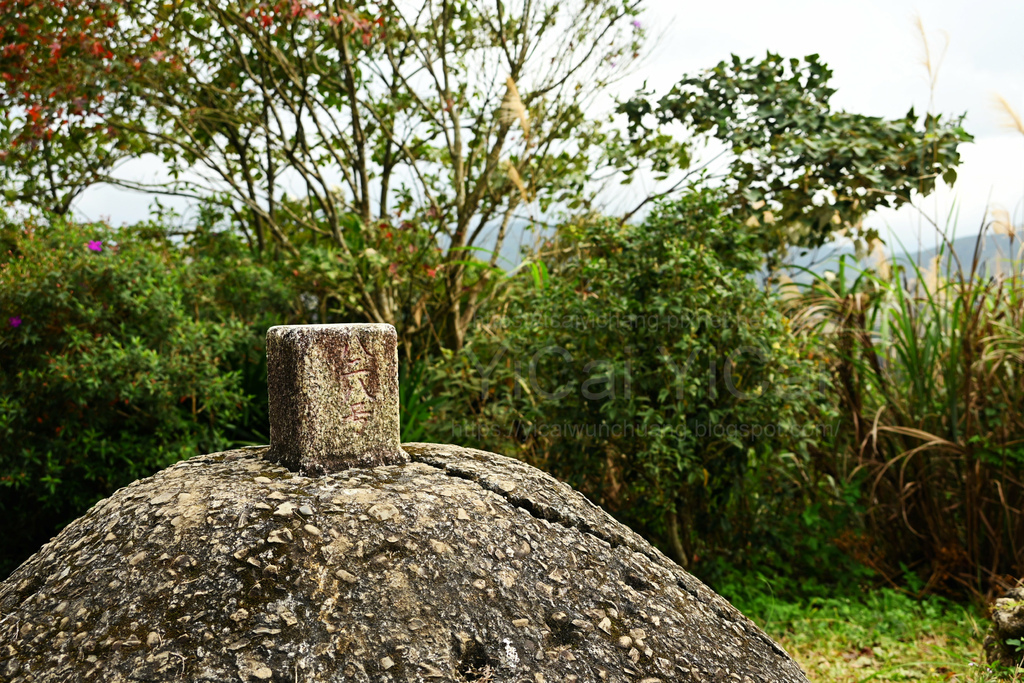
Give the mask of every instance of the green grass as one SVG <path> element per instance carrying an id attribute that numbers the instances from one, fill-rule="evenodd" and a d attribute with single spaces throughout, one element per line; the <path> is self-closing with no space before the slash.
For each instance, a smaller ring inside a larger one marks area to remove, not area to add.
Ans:
<path id="1" fill-rule="evenodd" d="M 1019 674 L 1005 670 L 997 671 L 985 663 L 982 642 L 988 623 L 977 607 L 960 605 L 938 597 L 930 597 L 920 601 L 889 589 L 871 591 L 855 597 L 817 597 L 788 601 L 774 598 L 768 586 L 731 597 L 736 606 L 774 638 L 797 660 L 811 681 L 850 683 L 864 681 L 978 682 L 1022 679 Z"/>

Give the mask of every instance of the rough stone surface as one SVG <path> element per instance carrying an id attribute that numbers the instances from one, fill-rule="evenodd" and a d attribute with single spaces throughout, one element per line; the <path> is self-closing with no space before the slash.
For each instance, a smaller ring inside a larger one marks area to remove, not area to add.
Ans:
<path id="1" fill-rule="evenodd" d="M 405 444 L 414 462 L 307 477 L 267 461 L 265 447 L 199 456 L 121 489 L 69 526 L 0 585 L 0 679 L 8 681 L 346 681 L 637 682 L 794 682 L 807 680 L 788 655 L 728 603 L 566 485 L 520 462 L 485 452 L 451 446 Z"/>
<path id="2" fill-rule="evenodd" d="M 1011 639 L 1024 642 L 1024 588 L 1018 587 L 1009 590 L 1003 597 L 996 599 L 990 610 L 992 626 L 983 643 L 988 663 L 1000 663 L 1007 667 L 1019 666 L 1024 658 L 1024 654 L 1016 646 L 1006 643 Z"/>
<path id="3" fill-rule="evenodd" d="M 380 324 L 272 326 L 267 334 L 270 433 L 271 447 L 268 458 L 294 471 L 314 475 L 336 472 L 352 467 L 368 467 L 409 462 L 400 446 L 397 336 L 393 326 Z"/>

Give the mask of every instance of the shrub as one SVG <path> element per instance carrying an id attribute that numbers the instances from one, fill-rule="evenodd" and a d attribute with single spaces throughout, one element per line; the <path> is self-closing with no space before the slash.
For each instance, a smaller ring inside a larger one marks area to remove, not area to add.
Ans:
<path id="1" fill-rule="evenodd" d="M 225 428 L 242 416 L 250 400 L 240 386 L 241 371 L 229 369 L 229 361 L 253 343 L 242 320 L 232 315 L 210 315 L 229 280 L 213 278 L 152 225 L 116 231 L 102 224 L 77 224 L 57 217 L 39 220 L 5 221 L 0 230 L 0 313 L 0 511 L 4 518 L 0 575 L 6 575 L 56 529 L 117 488 L 193 454 L 215 451 L 229 445 Z"/>
<path id="2" fill-rule="evenodd" d="M 751 276 L 762 258 L 741 227 L 722 215 L 715 195 L 705 191 L 659 207 L 640 225 L 622 225 L 607 219 L 564 227 L 472 340 L 465 355 L 453 357 L 443 368 L 450 405 L 439 413 L 435 436 L 516 454 L 566 480 L 687 565 L 710 554 L 744 563 L 792 555 L 794 526 L 780 523 L 786 517 L 803 533 L 810 526 L 800 521 L 816 494 L 803 484 L 819 412 L 818 363 L 809 359 L 770 295 Z M 836 558 L 824 548 L 807 563 L 828 563 Z"/>

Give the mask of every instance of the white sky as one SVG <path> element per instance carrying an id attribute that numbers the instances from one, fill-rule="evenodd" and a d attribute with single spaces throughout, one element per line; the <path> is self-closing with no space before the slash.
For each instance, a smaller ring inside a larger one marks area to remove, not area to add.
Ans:
<path id="1" fill-rule="evenodd" d="M 920 208 L 943 224 L 955 200 L 959 204 L 958 236 L 978 232 L 987 203 L 1011 210 L 1018 225 L 1024 217 L 1024 136 L 1001 125 L 1002 117 L 992 98 L 997 92 L 1024 116 L 1024 2 L 1004 0 L 957 1 L 953 0 L 774 0 L 734 0 L 727 2 L 648 0 L 642 22 L 660 39 L 643 65 L 617 89 L 624 97 L 644 83 L 661 95 L 684 74 L 713 66 L 731 54 L 760 58 L 769 50 L 791 58 L 817 53 L 833 71 L 834 106 L 861 114 L 895 117 L 904 115 L 912 105 L 919 114 L 929 107 L 929 82 L 922 60 L 924 49 L 914 19 L 919 15 L 929 36 L 933 57 L 939 56 L 948 37 L 948 47 L 938 73 L 933 110 L 951 115 L 966 112 L 965 128 L 975 136 L 975 143 L 961 147 L 963 160 L 957 185 L 924 201 Z M 79 215 L 92 219 L 107 217 L 114 225 L 145 218 L 151 198 L 109 188 L 93 188 L 80 198 L 76 206 Z M 879 228 L 884 236 L 889 228 L 909 247 L 916 239 L 921 221 L 913 208 L 881 212 L 868 219 L 868 225 Z M 124 168 L 124 173 L 144 173 L 151 180 L 155 167 L 143 161 Z M 932 244 L 931 229 L 925 223 L 922 232 L 926 246 Z"/>

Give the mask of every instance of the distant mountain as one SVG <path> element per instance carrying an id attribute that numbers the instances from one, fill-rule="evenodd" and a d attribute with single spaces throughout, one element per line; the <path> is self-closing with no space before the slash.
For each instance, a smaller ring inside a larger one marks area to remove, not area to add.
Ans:
<path id="1" fill-rule="evenodd" d="M 933 243 L 918 249 L 916 245 L 907 244 L 901 245 L 893 239 L 886 250 L 891 260 L 896 253 L 896 261 L 910 268 L 917 263 L 922 270 L 929 268 L 934 257 L 941 251 L 943 255 L 939 272 L 946 273 L 951 268 L 961 267 L 970 273 L 979 239 L 976 234 L 957 238 L 946 245 Z M 854 267 L 850 276 L 855 277 L 861 270 L 874 266 L 874 257 L 870 256 L 858 263 L 851 247 L 832 244 L 812 250 L 792 249 L 787 272 L 795 282 L 809 282 L 813 276 L 799 269 L 804 268 L 820 275 L 827 271 L 838 271 L 839 258 L 846 257 L 847 268 Z M 535 224 L 523 218 L 510 221 L 500 253 L 498 266 L 509 272 L 522 262 L 524 249 L 531 252 L 544 237 L 553 233 L 553 228 Z M 977 272 L 984 274 L 1008 272 L 1011 259 L 1015 259 L 1019 267 L 1024 258 L 1021 239 L 1011 241 L 1007 236 L 988 233 L 983 238 L 979 247 Z M 497 234 L 497 227 L 493 227 L 483 233 L 476 245 L 488 251 L 493 248 Z M 489 253 L 478 251 L 475 257 L 483 259 L 489 258 Z"/>
<path id="2" fill-rule="evenodd" d="M 975 272 L 982 275 L 993 275 L 1000 272 L 1009 272 L 1011 263 L 1015 260 L 1019 268 L 1024 256 L 1021 240 L 1011 240 L 1007 235 L 989 234 L 983 236 L 980 241 L 978 235 L 963 236 L 948 243 L 919 249 L 907 245 L 889 244 L 887 251 L 890 260 L 912 269 L 915 264 L 923 270 L 930 268 L 934 258 L 941 253 L 940 272 L 945 273 L 963 269 L 966 273 Z M 852 266 L 851 277 L 855 277 L 862 269 L 875 267 L 875 259 L 872 255 L 858 262 L 851 247 L 827 245 L 816 250 L 802 251 L 794 250 L 790 259 L 790 268 L 786 271 L 795 282 L 810 282 L 811 276 L 803 268 L 820 275 L 828 271 L 837 272 L 840 259 L 845 257 L 848 269 Z M 977 255 L 977 267 L 973 266 Z"/>

